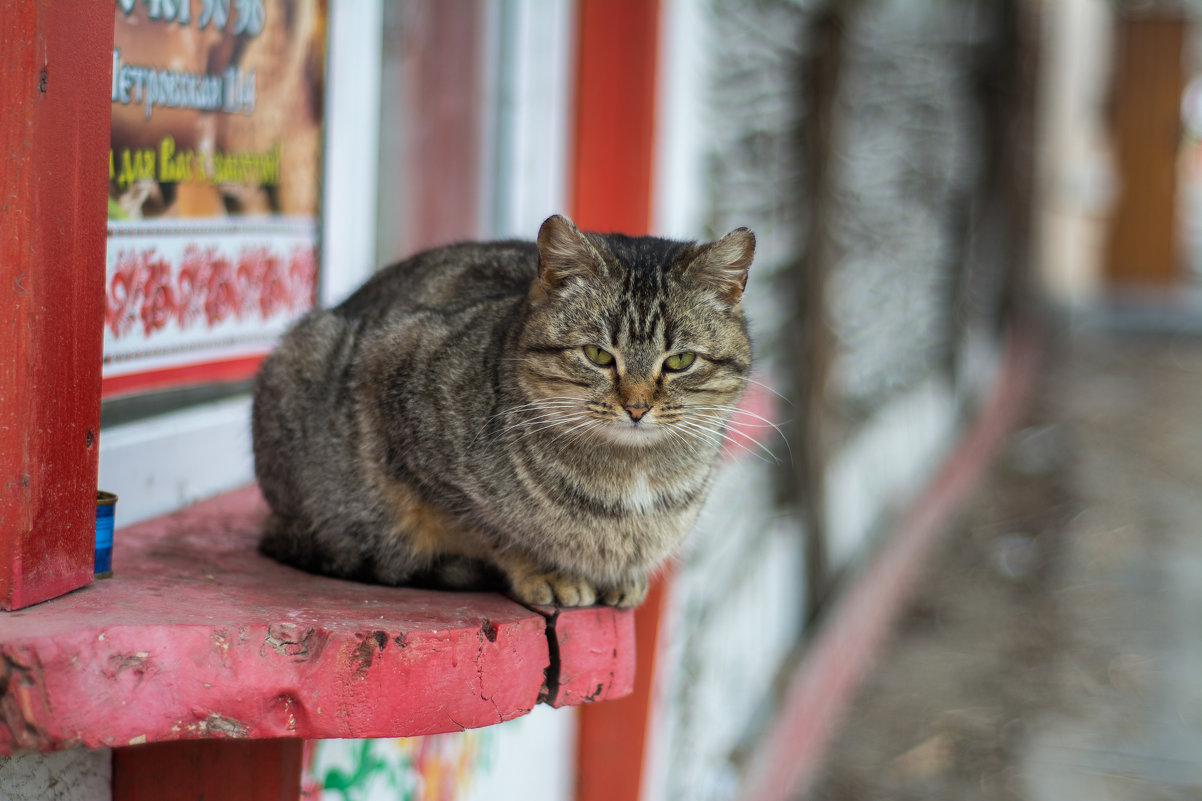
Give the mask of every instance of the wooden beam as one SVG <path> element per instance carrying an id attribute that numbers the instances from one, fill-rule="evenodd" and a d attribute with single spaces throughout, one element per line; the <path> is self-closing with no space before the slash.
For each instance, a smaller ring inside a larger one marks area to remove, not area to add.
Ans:
<path id="1" fill-rule="evenodd" d="M 57 0 L 5 0 L 0 7 L 0 38 L 5 52 L 0 67 L 0 286 L 5 322 L 0 328 L 0 609 L 19 609 L 75 589 L 91 581 L 97 468 L 105 262 L 105 234 L 113 8 L 103 3 L 64 3 Z"/>

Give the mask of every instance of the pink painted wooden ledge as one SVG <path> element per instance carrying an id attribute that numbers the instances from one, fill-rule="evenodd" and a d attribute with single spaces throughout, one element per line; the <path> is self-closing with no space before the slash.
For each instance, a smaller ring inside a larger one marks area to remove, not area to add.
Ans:
<path id="1" fill-rule="evenodd" d="M 523 715 L 541 700 L 559 706 L 623 696 L 632 690 L 634 659 L 632 613 L 605 608 L 531 610 L 498 594 L 442 592 L 366 585 L 301 573 L 257 554 L 254 541 L 266 507 L 253 486 L 117 532 L 114 555 L 115 575 L 63 597 L 16 612 L 0 612 L 0 755 L 24 749 L 115 746 L 193 738 L 305 738 L 410 736 L 490 725 Z"/>

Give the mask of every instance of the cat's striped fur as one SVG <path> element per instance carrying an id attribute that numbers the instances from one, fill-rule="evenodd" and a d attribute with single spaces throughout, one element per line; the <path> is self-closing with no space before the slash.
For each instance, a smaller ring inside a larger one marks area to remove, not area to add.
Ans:
<path id="1" fill-rule="evenodd" d="M 709 245 L 579 232 L 567 218 L 554 215 L 540 229 L 538 241 L 455 245 L 425 252 L 376 275 L 340 307 L 311 313 L 297 323 L 262 367 L 256 386 L 253 422 L 257 477 L 273 512 L 261 543 L 265 552 L 312 571 L 391 584 L 473 586 L 490 574 L 521 601 L 532 603 L 636 605 L 643 597 L 648 574 L 672 554 L 696 518 L 714 476 L 725 424 L 750 372 L 751 346 L 740 302 L 755 245 L 752 232 L 741 228 Z"/>

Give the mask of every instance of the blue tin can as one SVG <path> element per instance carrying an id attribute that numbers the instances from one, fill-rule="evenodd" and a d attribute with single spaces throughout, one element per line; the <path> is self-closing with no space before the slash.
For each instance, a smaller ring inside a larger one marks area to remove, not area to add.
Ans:
<path id="1" fill-rule="evenodd" d="M 95 535 L 94 574 L 97 579 L 112 577 L 112 557 L 113 533 L 117 495 L 103 491 L 97 491 L 97 505 Z"/>

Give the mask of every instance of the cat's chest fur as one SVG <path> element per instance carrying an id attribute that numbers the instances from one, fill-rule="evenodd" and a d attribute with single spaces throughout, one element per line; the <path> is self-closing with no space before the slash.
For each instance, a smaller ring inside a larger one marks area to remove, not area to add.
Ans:
<path id="1" fill-rule="evenodd" d="M 504 527 L 510 528 L 521 518 L 530 529 L 541 557 L 568 570 L 596 576 L 604 582 L 619 582 L 623 576 L 648 572 L 673 554 L 697 517 L 714 471 L 712 458 L 673 459 L 660 454 L 639 454 L 601 449 L 590 459 L 577 464 L 564 475 L 554 471 L 540 472 L 537 466 L 516 468 L 532 470 L 531 494 L 522 500 L 511 496 Z"/>
<path id="2" fill-rule="evenodd" d="M 645 470 L 636 470 L 625 484 L 619 488 L 619 502 L 623 508 L 633 515 L 643 515 L 656 513 L 662 505 L 665 488 L 653 485 Z"/>
<path id="3" fill-rule="evenodd" d="M 702 501 L 712 467 L 709 461 L 699 461 L 689 464 L 674 463 L 661 459 L 648 458 L 632 465 L 632 460 L 616 460 L 616 469 L 605 471 L 600 479 L 590 482 L 594 491 L 615 509 L 615 516 L 626 516 L 643 521 L 674 520 Z"/>

